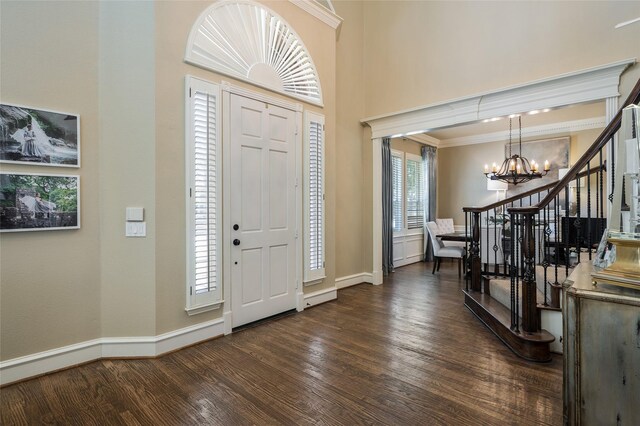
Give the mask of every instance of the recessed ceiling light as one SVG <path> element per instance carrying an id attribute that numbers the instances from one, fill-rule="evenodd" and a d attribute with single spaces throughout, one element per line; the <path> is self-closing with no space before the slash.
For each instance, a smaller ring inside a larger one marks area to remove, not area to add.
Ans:
<path id="1" fill-rule="evenodd" d="M 531 110 L 533 111 L 529 111 L 528 114 L 529 115 L 535 115 L 541 112 L 540 110 Z"/>

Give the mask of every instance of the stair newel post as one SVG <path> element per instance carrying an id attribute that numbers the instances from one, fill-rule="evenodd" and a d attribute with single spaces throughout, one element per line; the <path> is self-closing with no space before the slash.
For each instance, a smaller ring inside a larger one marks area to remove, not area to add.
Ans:
<path id="1" fill-rule="evenodd" d="M 535 270 L 535 248 L 534 215 L 532 212 L 527 212 L 521 215 L 523 222 L 523 231 L 522 248 L 524 268 L 522 291 L 522 327 L 524 332 L 534 332 L 538 330 L 536 294 L 537 289 L 536 285 Z"/>
<path id="2" fill-rule="evenodd" d="M 475 212 L 474 210 L 472 217 L 472 237 L 470 254 L 471 260 L 471 290 L 481 292 L 481 268 L 480 245 L 480 212 Z"/>

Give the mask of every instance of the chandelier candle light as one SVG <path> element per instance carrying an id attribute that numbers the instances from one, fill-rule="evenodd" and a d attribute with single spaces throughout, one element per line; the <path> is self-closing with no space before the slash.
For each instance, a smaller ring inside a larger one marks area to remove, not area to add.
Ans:
<path id="1" fill-rule="evenodd" d="M 517 114 L 519 127 L 519 154 L 512 154 L 512 120 L 516 115 L 509 116 L 509 156 L 505 159 L 500 167 L 493 163 L 490 171 L 488 164 L 484 164 L 484 173 L 490 180 L 498 180 L 510 184 L 515 184 L 526 182 L 546 175 L 550 169 L 550 163 L 545 160 L 543 170 L 540 170 L 540 165 L 534 160 L 529 161 L 527 158 L 522 156 L 522 135 L 521 116 Z"/>

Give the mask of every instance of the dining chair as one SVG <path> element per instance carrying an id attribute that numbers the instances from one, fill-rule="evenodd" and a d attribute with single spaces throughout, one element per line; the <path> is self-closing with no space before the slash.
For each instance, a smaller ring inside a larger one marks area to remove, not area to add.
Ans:
<path id="1" fill-rule="evenodd" d="M 458 273 L 460 278 L 462 271 L 462 266 L 465 256 L 465 250 L 463 247 L 445 246 L 437 236 L 439 229 L 436 222 L 428 222 L 427 227 L 428 233 L 432 243 L 434 259 L 434 267 L 432 273 L 434 275 L 437 269 L 439 271 L 441 260 L 443 258 L 458 258 Z"/>

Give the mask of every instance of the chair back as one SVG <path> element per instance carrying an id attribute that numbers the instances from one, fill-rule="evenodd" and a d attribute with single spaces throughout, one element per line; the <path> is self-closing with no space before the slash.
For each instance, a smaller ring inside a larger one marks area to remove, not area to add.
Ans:
<path id="1" fill-rule="evenodd" d="M 431 221 L 426 223 L 427 230 L 432 243 L 434 256 L 438 256 L 439 251 L 444 245 L 436 236 L 439 232 L 438 226 L 435 222 Z"/>
<path id="2" fill-rule="evenodd" d="M 454 223 L 453 218 L 437 218 L 436 221 L 439 230 L 439 234 L 443 234 L 454 233 L 455 231 Z"/>

